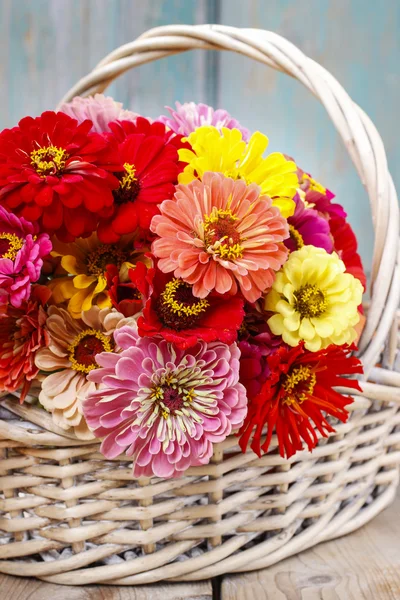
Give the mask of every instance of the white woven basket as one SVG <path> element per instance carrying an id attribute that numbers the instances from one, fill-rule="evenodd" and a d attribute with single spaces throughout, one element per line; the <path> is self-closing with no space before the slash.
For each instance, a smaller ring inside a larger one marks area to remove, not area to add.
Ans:
<path id="1" fill-rule="evenodd" d="M 169 55 L 193 49 L 232 50 L 297 78 L 321 101 L 342 138 L 368 194 L 371 204 L 375 236 L 373 262 L 370 284 L 371 298 L 359 351 L 365 370 L 362 394 L 357 393 L 349 422 L 338 426 L 337 433 L 322 442 L 311 455 L 307 450 L 287 461 L 278 456 L 274 438 L 269 453 L 260 459 L 251 452 L 241 455 L 235 436 L 216 446 L 211 465 L 192 468 L 180 480 L 133 480 L 128 458 L 106 461 L 93 442 L 84 443 L 55 426 L 48 414 L 35 407 L 20 406 L 11 397 L 0 400 L 0 545 L 0 572 L 16 575 L 34 576 L 57 583 L 73 585 L 101 583 L 125 585 L 150 583 L 162 580 L 198 580 L 226 573 L 263 568 L 324 540 L 346 534 L 367 522 L 392 501 L 397 487 L 400 458 L 400 375 L 391 371 L 397 348 L 396 312 L 400 293 L 400 277 L 398 260 L 399 220 L 397 197 L 388 168 L 382 140 L 371 121 L 328 72 L 283 38 L 271 32 L 214 25 L 194 26 L 173 26 L 156 28 L 111 53 L 91 73 L 70 90 L 63 100 L 104 91 L 113 80 L 128 69 Z"/>

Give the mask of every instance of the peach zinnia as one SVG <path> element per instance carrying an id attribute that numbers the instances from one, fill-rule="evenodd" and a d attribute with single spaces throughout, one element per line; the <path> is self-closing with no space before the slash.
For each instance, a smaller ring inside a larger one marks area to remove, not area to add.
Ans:
<path id="1" fill-rule="evenodd" d="M 160 207 L 161 215 L 153 217 L 151 229 L 159 237 L 153 243 L 153 252 L 160 259 L 158 265 L 164 273 L 174 272 L 174 277 L 182 279 L 193 286 L 193 294 L 203 299 L 213 290 L 221 294 L 236 294 L 239 289 L 247 301 L 254 302 L 273 284 L 275 274 L 286 260 L 287 251 L 282 241 L 288 237 L 288 225 L 269 197 L 260 195 L 260 188 L 255 184 L 248 185 L 242 180 L 234 180 L 217 173 L 208 172 L 204 174 L 202 181 L 194 180 L 188 185 L 178 185 L 174 200 L 165 200 Z"/>

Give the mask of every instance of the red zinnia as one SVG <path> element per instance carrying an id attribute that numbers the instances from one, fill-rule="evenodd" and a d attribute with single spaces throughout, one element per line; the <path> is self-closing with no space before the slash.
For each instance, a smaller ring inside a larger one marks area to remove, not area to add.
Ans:
<path id="1" fill-rule="evenodd" d="M 16 128 L 4 130 L 0 135 L 0 202 L 11 212 L 32 222 L 39 222 L 40 230 L 50 233 L 57 232 L 58 238 L 72 242 L 74 238 L 87 236 L 96 229 L 99 216 L 113 204 L 112 190 L 118 187 L 119 181 L 112 173 L 123 169 L 119 163 L 116 142 L 97 133 L 90 133 L 92 122 L 88 120 L 78 125 L 77 121 L 64 114 L 49 111 L 36 118 L 28 117 L 22 119 Z"/>
<path id="2" fill-rule="evenodd" d="M 137 262 L 135 269 L 130 269 L 128 273 L 129 281 L 121 281 L 120 276 L 120 272 L 117 266 L 112 264 L 107 265 L 105 274 L 107 281 L 107 288 L 109 297 L 114 308 L 115 308 L 126 317 L 130 317 L 142 310 L 145 300 L 149 295 L 149 289 L 152 279 L 153 269 L 149 269 L 141 262 Z"/>
<path id="3" fill-rule="evenodd" d="M 118 189 L 114 191 L 114 198 L 115 202 L 109 216 L 101 221 L 98 231 L 98 237 L 104 243 L 116 243 L 122 235 L 134 232 L 138 226 L 142 230 L 148 231 L 152 217 L 159 213 L 158 206 L 163 200 L 172 198 L 179 173 L 182 168 L 179 164 L 178 149 L 185 145 L 181 142 L 181 137 L 166 131 L 164 124 L 157 122 L 151 123 L 143 117 L 138 117 L 137 122 L 123 121 L 109 124 L 113 136 L 119 144 L 120 161 L 124 167 L 124 172 L 118 174 L 120 182 Z"/>
<path id="4" fill-rule="evenodd" d="M 200 339 L 207 342 L 220 341 L 226 344 L 232 344 L 237 338 L 237 334 L 244 317 L 243 301 L 240 297 L 213 295 L 209 295 L 205 300 L 195 297 L 192 292 L 192 286 L 179 279 L 175 278 L 170 274 L 165 274 L 157 269 L 153 282 L 153 291 L 144 308 L 143 314 L 138 321 L 138 330 L 141 337 L 160 335 L 169 342 L 175 344 L 183 350 L 195 346 Z"/>
<path id="5" fill-rule="evenodd" d="M 360 255 L 357 253 L 358 246 L 356 237 L 349 223 L 347 223 L 345 219 L 338 217 L 332 217 L 329 222 L 330 228 L 334 241 L 334 249 L 342 260 L 346 267 L 346 272 L 351 274 L 360 281 L 364 288 L 364 292 L 366 290 L 367 282 Z"/>
<path id="6" fill-rule="evenodd" d="M 49 342 L 48 334 L 44 328 L 47 316 L 42 306 L 48 299 L 50 292 L 45 286 L 34 286 L 30 300 L 22 305 L 21 308 L 16 308 L 11 305 L 3 306 L 0 312 L 0 391 L 6 391 L 13 392 L 21 388 L 20 400 L 21 404 L 29 390 L 32 381 L 37 375 L 39 371 L 34 362 L 36 352 L 41 348 L 47 346 Z"/>
<path id="7" fill-rule="evenodd" d="M 260 456 L 262 451 L 267 453 L 274 429 L 277 435 L 280 455 L 288 458 L 304 448 L 301 440 L 305 441 L 310 451 L 317 445 L 318 437 L 315 428 L 324 437 L 335 431 L 323 414 L 330 415 L 345 423 L 349 415 L 344 407 L 352 402 L 352 398 L 340 394 L 332 388 L 339 386 L 361 390 L 358 381 L 344 376 L 363 372 L 362 363 L 349 353 L 355 347 L 343 346 L 330 346 L 317 352 L 305 351 L 303 343 L 292 348 L 282 348 L 267 358 L 271 372 L 270 378 L 266 381 L 258 395 L 249 402 L 248 414 L 242 427 L 239 432 L 241 449 L 245 451 L 254 429 L 251 447 L 256 454 Z M 265 424 L 267 428 L 266 440 L 261 445 L 261 438 Z"/>

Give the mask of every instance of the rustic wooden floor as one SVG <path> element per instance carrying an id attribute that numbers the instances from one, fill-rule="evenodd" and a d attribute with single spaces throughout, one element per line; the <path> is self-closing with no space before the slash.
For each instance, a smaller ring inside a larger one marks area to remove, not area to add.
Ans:
<path id="1" fill-rule="evenodd" d="M 400 492 L 395 502 L 372 522 L 349 536 L 325 543 L 268 569 L 248 574 L 225 576 L 220 583 L 208 581 L 190 584 L 169 584 L 131 588 L 90 586 L 82 588 L 60 586 L 0 575 L 0 598 L 6 600 L 213 600 L 344 600 L 400 600 Z"/>

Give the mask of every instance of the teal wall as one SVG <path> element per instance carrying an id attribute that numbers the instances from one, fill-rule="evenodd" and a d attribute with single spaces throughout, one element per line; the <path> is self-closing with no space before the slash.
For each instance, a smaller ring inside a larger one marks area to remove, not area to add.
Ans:
<path id="1" fill-rule="evenodd" d="M 163 24 L 220 22 L 229 25 L 265 28 L 282 34 L 331 71 L 375 122 L 385 142 L 391 169 L 398 185 L 400 181 L 398 165 L 400 157 L 398 114 L 400 102 L 400 1 L 331 0 L 0 0 L 0 127 L 12 126 L 25 114 L 35 115 L 55 105 L 68 88 L 87 72 L 107 53 L 117 46 L 133 39 L 148 28 Z M 367 198 L 342 145 L 322 107 L 300 84 L 283 75 L 234 54 L 197 52 L 168 58 L 125 75 L 113 85 L 112 94 L 135 110 L 149 116 L 157 116 L 165 104 L 187 100 L 203 101 L 226 108 L 246 126 L 264 131 L 271 139 L 271 149 L 283 151 L 295 157 L 299 164 L 328 186 L 345 206 L 360 240 L 360 246 L 367 268 L 370 264 L 372 231 Z"/>

